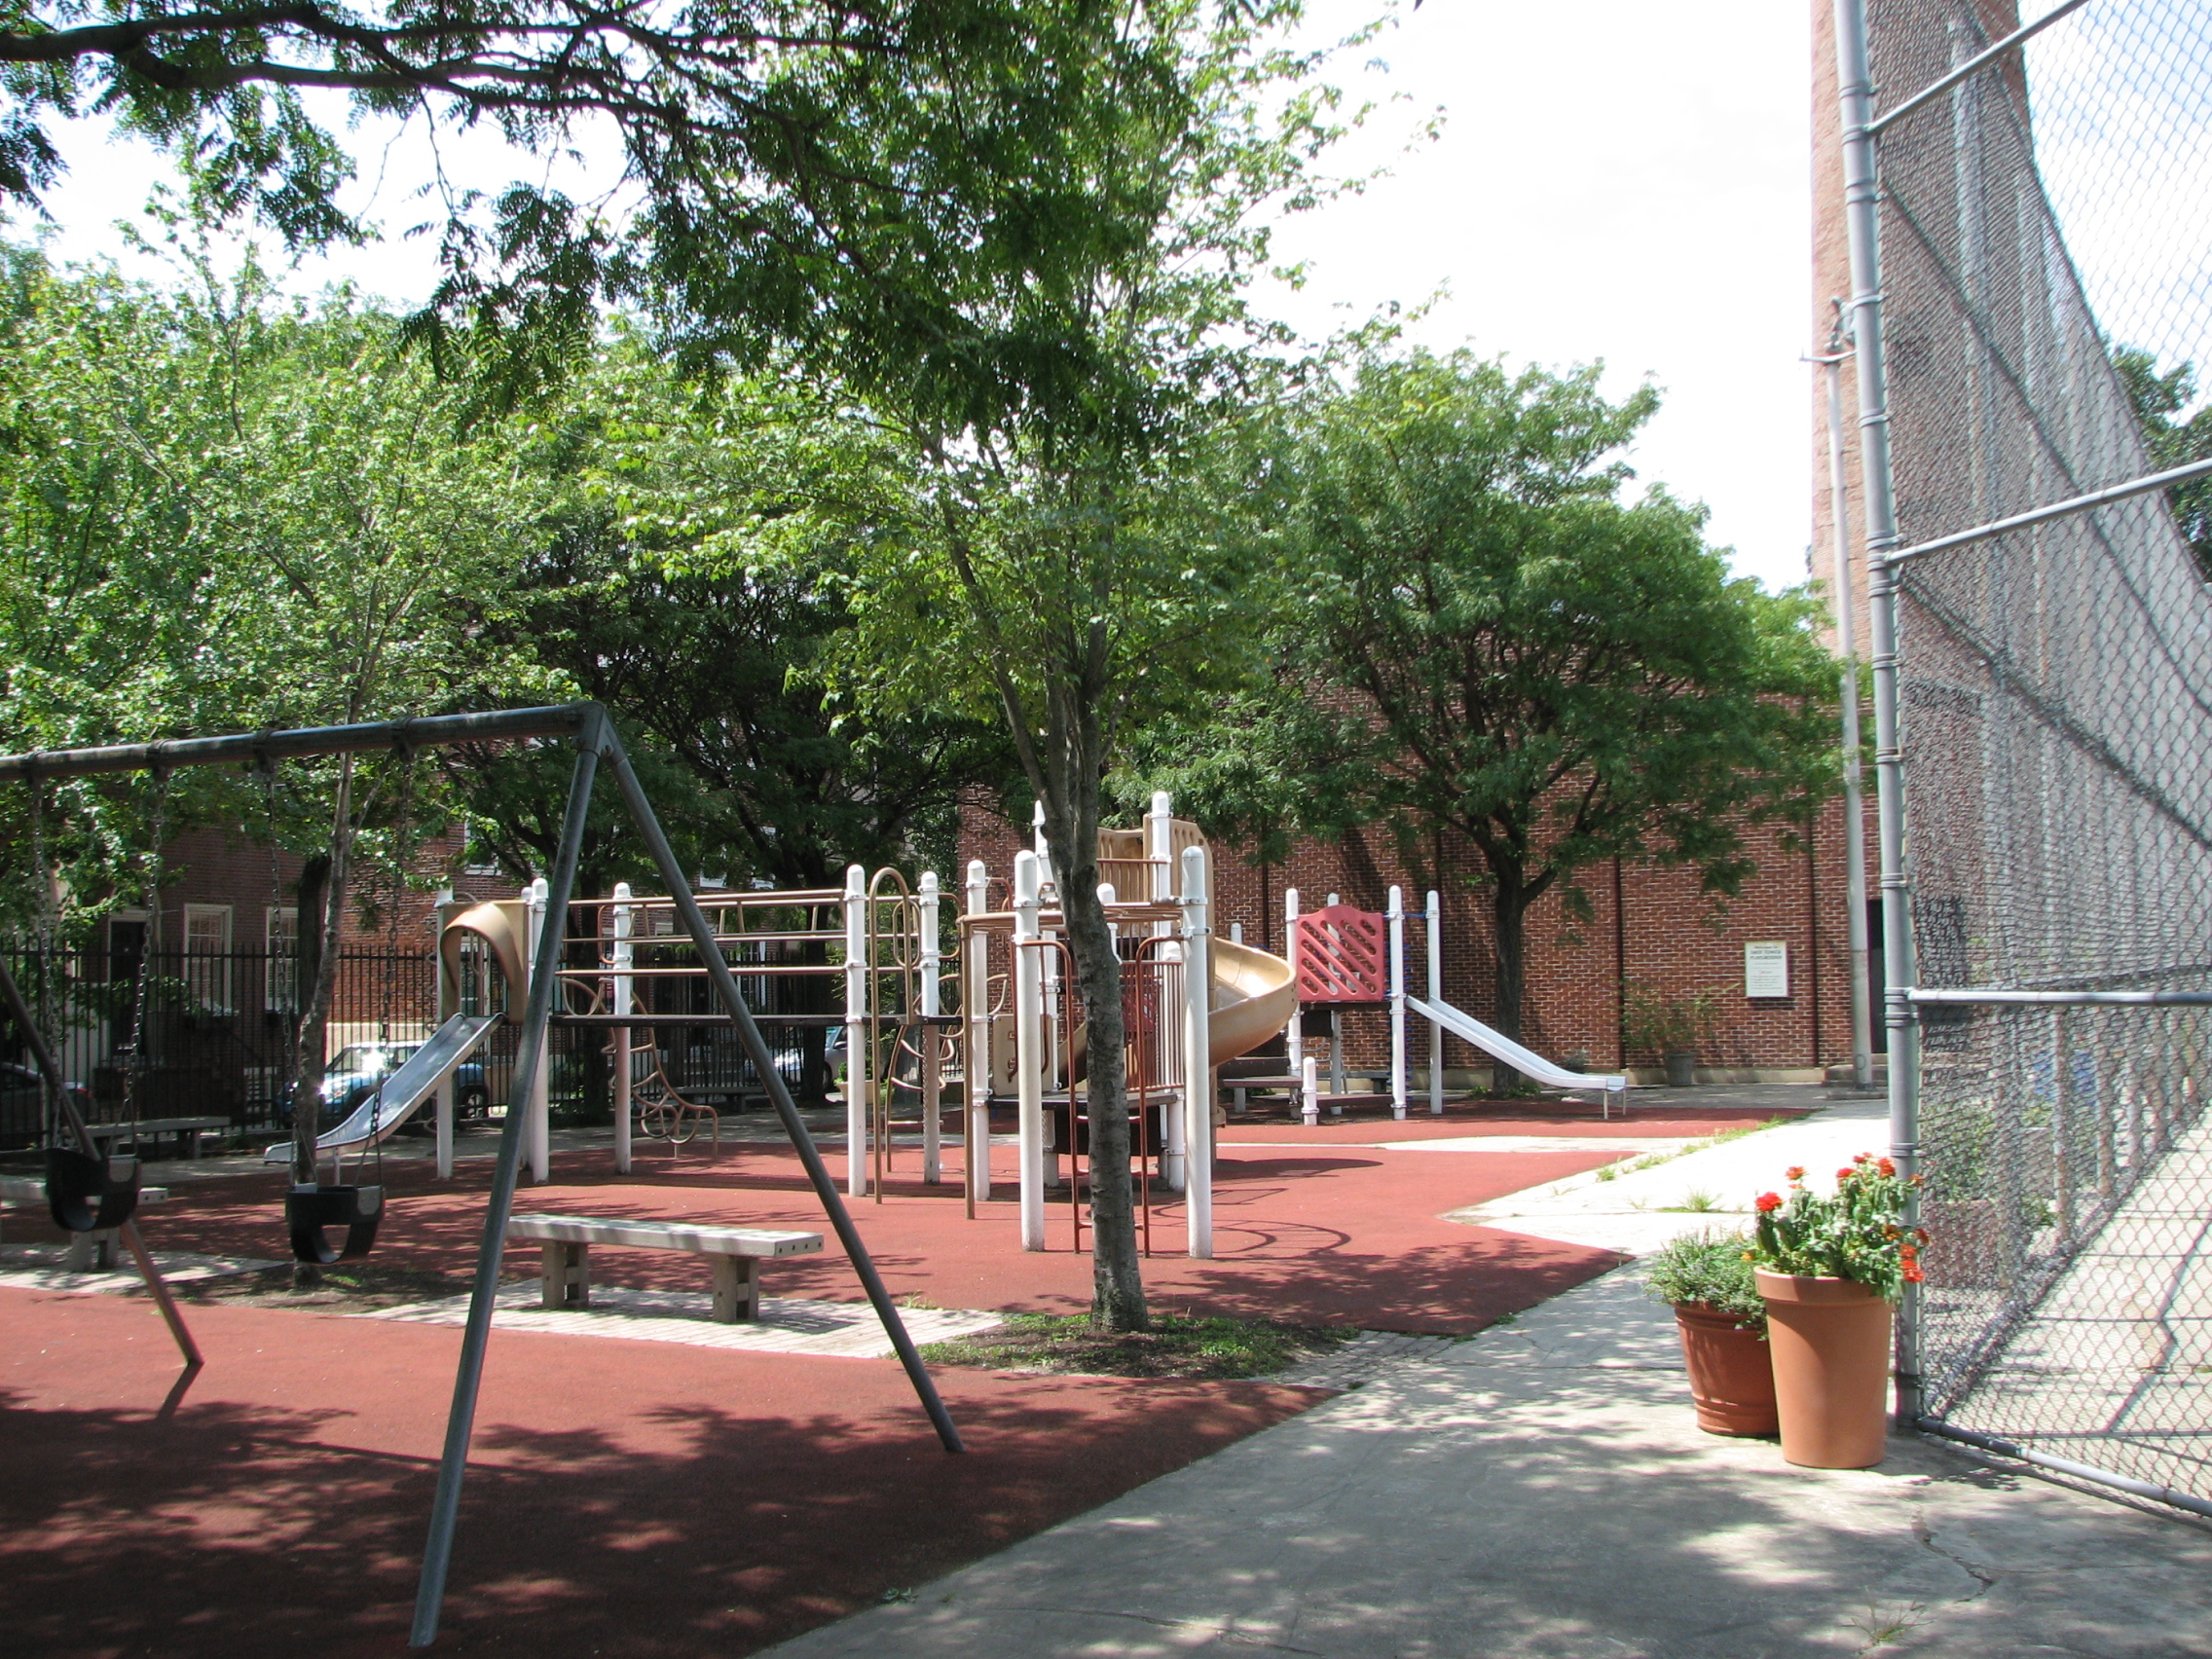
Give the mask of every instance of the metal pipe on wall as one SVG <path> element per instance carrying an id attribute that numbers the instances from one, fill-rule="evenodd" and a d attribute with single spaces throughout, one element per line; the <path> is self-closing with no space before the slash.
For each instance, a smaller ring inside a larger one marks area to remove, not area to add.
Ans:
<path id="1" fill-rule="evenodd" d="M 1860 699 L 1861 691 L 1852 585 L 1842 422 L 1841 367 L 1849 352 L 1833 350 L 1814 360 L 1823 367 L 1827 404 L 1829 484 L 1833 525 L 1833 562 L 1838 654 L 1842 658 L 1841 704 L 1844 773 L 1847 936 L 1851 967 L 1851 1020 L 1854 1086 L 1862 1089 L 1872 1087 L 1870 958 L 1867 919 Z"/>

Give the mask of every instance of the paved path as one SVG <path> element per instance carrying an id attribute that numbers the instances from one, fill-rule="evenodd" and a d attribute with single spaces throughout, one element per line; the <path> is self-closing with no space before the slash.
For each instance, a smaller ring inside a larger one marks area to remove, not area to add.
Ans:
<path id="1" fill-rule="evenodd" d="M 1361 1387 L 991 1558 L 772 1650 L 783 1659 L 1035 1659 L 1272 1653 L 1357 1659 L 1773 1659 L 1791 1654 L 1912 1654 L 1975 1659 L 2040 1654 L 2169 1659 L 2212 1654 L 2212 1531 L 1985 1465 L 1946 1446 L 1900 1439 L 1878 1470 L 1824 1473 L 1785 1465 L 1773 1441 L 1708 1437 L 1694 1428 L 1670 1313 L 1645 1298 L 1632 1266 L 1467 1341 L 1429 1345 L 1388 1363 Z M 1879 1103 L 1850 1100 L 1827 1113 L 1600 1184 L 1584 1176 L 1481 1207 L 1483 1220 L 1555 1238 L 1644 1249 L 1669 1234 L 1740 1217 L 1661 1205 L 1701 1190 L 1746 1202 L 1792 1161 L 1825 1168 L 1880 1142 Z"/>
<path id="2" fill-rule="evenodd" d="M 1776 1659 L 1789 1654 L 1921 1654 L 1951 1659 L 2012 1659 L 2029 1654 L 2171 1659 L 2212 1652 L 2212 1532 L 1978 1464 L 1944 1448 L 1899 1440 L 1881 1469 L 1837 1474 L 1790 1468 L 1771 1441 L 1724 1441 L 1693 1428 L 1669 1313 L 1643 1300 L 1631 1269 L 1574 1290 L 1513 1323 L 1433 1354 L 892 1604 L 775 1648 L 778 1659 L 1032 1659 L 1293 1653 L 1342 1659 Z"/>

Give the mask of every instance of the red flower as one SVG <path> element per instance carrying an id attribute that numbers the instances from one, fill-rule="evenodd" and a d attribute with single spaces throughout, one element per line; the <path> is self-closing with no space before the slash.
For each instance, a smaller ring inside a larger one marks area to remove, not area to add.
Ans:
<path id="1" fill-rule="evenodd" d="M 1871 1161 L 1873 1155 L 1863 1152 L 1855 1156 L 1854 1161 L 1857 1163 L 1863 1163 Z"/>
<path id="2" fill-rule="evenodd" d="M 1783 1207 L 1784 1200 L 1779 1195 L 1771 1192 L 1759 1196 L 1755 1200 L 1756 1209 L 1761 1213 L 1770 1213 Z"/>
<path id="3" fill-rule="evenodd" d="M 1804 1166 L 1792 1166 L 1785 1171 L 1786 1179 L 1793 1183 L 1801 1182 L 1805 1174 Z"/>
<path id="4" fill-rule="evenodd" d="M 1924 1281 L 1924 1273 L 1916 1265 L 1906 1264 L 1902 1272 L 1901 1276 L 1904 1281 L 1910 1283 L 1919 1283 Z"/>
<path id="5" fill-rule="evenodd" d="M 1925 1228 L 1920 1228 L 1915 1230 L 1917 1239 L 1920 1244 L 1925 1245 L 1931 1241 L 1932 1234 Z"/>
<path id="6" fill-rule="evenodd" d="M 1838 1180 L 1847 1180 L 1853 1178 L 1859 1172 L 1852 1166 L 1838 1169 L 1837 1174 Z"/>
<path id="7" fill-rule="evenodd" d="M 1886 1157 L 1877 1161 L 1876 1167 L 1878 1174 L 1886 1178 L 1894 1178 L 1897 1173 L 1897 1167 L 1892 1160 Z"/>

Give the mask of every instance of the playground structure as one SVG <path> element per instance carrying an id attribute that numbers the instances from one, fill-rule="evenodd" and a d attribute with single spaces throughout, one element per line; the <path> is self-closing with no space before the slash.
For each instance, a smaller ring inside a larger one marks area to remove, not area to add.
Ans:
<path id="1" fill-rule="evenodd" d="M 883 1198 L 902 1134 L 919 1140 L 924 1184 L 945 1181 L 945 1111 L 956 1110 L 960 1176 L 969 1217 L 993 1195 L 990 1114 L 994 1104 L 1014 1108 L 1021 1247 L 1046 1249 L 1048 1194 L 1081 1196 L 1088 1119 L 1085 1028 L 1055 884 L 1041 833 L 1005 881 L 973 860 L 948 952 L 940 878 L 849 866 L 843 888 L 714 893 L 698 899 L 716 944 L 756 1011 L 798 1000 L 807 1008 L 757 1015 L 780 1029 L 821 1032 L 841 1062 L 849 1197 Z M 1287 959 L 1216 935 L 1210 925 L 1211 848 L 1161 792 L 1141 827 L 1100 832 L 1101 893 L 1121 955 L 1127 1041 L 1124 1056 L 1146 1252 L 1150 1253 L 1153 1182 L 1185 1198 L 1188 1252 L 1211 1256 L 1211 1139 L 1223 1088 L 1290 1092 L 1307 1126 L 1365 1106 L 1409 1116 L 1408 1016 L 1428 1021 L 1428 1110 L 1444 1113 L 1443 1039 L 1447 1032 L 1543 1088 L 1599 1090 L 1605 1117 L 1626 1077 L 1576 1073 L 1556 1065 L 1444 1000 L 1439 895 L 1412 912 L 1393 886 L 1382 913 L 1339 903 L 1303 913 L 1296 888 L 1283 895 Z M 729 1015 L 712 1008 L 711 972 L 671 898 L 637 895 L 624 883 L 608 899 L 571 899 L 558 935 L 558 992 L 541 1046 L 556 1026 L 606 1031 L 611 1055 L 615 1168 L 630 1171 L 639 1127 L 678 1142 L 719 1116 L 704 1100 L 732 1074 Z M 452 1174 L 455 1073 L 502 1022 L 520 1024 L 549 908 L 542 878 L 519 899 L 440 907 L 437 1029 L 378 1092 L 319 1140 L 335 1170 L 434 1103 L 438 1173 Z M 1351 1006 L 1387 1008 L 1391 1048 L 1386 1094 L 1347 1091 L 1340 1017 Z M 550 1178 L 548 1052 L 539 1052 L 522 1127 L 522 1155 L 535 1183 Z M 1426 929 L 1427 996 L 1410 990 L 1407 923 Z M 1285 1059 L 1225 1079 L 1221 1069 L 1280 1038 Z M 1328 1089 L 1307 1026 L 1326 1014 Z M 1071 1202 L 1071 1241 L 1082 1239 L 1082 1205 Z"/>

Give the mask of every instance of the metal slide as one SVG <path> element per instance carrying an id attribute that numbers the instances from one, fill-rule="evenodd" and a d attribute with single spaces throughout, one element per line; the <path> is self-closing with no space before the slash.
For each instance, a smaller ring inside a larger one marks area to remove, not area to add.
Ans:
<path id="1" fill-rule="evenodd" d="M 1550 1062 L 1448 1003 L 1431 1003 L 1408 994 L 1406 1006 L 1418 1015 L 1429 1019 L 1474 1047 L 1512 1067 L 1540 1086 L 1566 1089 L 1602 1089 L 1607 1092 L 1625 1090 L 1629 1084 L 1625 1076 L 1570 1072 Z"/>
<path id="2" fill-rule="evenodd" d="M 481 1045 L 502 1016 L 498 1014 L 456 1014 L 445 1022 L 340 1124 L 317 1137 L 318 1154 L 350 1153 L 375 1144 L 394 1133 Z M 292 1155 L 289 1141 L 266 1149 L 265 1162 L 287 1162 Z"/>

